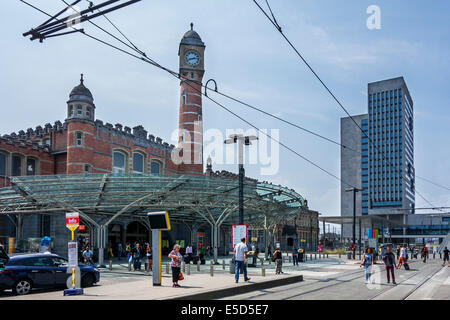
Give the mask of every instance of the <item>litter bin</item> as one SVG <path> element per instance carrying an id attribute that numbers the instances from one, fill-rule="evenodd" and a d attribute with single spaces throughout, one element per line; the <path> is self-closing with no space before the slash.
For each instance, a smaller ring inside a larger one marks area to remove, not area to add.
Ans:
<path id="1" fill-rule="evenodd" d="M 347 253 L 347 257 L 348 259 L 352 259 L 352 251 L 348 251 Z"/>
<path id="2" fill-rule="evenodd" d="M 233 255 L 233 258 L 230 260 L 229 269 L 230 274 L 235 274 L 235 259 Z"/>

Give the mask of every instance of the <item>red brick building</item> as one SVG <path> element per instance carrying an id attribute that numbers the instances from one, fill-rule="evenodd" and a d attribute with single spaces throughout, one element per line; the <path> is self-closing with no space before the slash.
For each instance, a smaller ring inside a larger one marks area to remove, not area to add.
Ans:
<path id="1" fill-rule="evenodd" d="M 67 103 L 67 116 L 65 120 L 13 133 L 0 135 L 0 188 L 10 186 L 10 177 L 29 175 L 46 175 L 69 174 L 100 173 L 188 174 L 203 175 L 203 163 L 202 150 L 203 140 L 201 84 L 204 72 L 204 54 L 205 46 L 191 23 L 191 29 L 186 32 L 179 44 L 179 70 L 181 77 L 180 85 L 179 130 L 178 146 L 170 145 L 159 137 L 147 132 L 141 124 L 132 128 L 118 123 L 114 125 L 95 118 L 96 107 L 94 97 L 86 85 L 82 74 L 79 84 L 70 91 Z M 52 221 L 56 219 L 48 216 L 36 215 L 22 218 L 23 232 L 19 231 L 17 218 L 9 219 L 5 216 L 0 216 L 0 241 L 6 242 L 7 236 L 25 237 L 38 237 L 55 233 Z M 120 229 L 116 239 L 124 241 L 131 234 L 136 238 L 145 234 L 142 227 L 131 221 L 119 221 L 117 226 L 112 226 L 111 235 Z"/>
<path id="2" fill-rule="evenodd" d="M 97 173 L 195 174 L 203 174 L 203 166 L 202 147 L 203 143 L 201 82 L 204 72 L 204 52 L 205 46 L 191 24 L 191 29 L 185 34 L 180 43 L 179 53 L 180 61 L 180 73 L 183 78 L 180 83 L 179 144 L 178 148 L 149 133 L 140 125 L 131 128 L 118 123 L 114 125 L 95 118 L 96 107 L 92 93 L 84 84 L 83 74 L 81 75 L 80 84 L 74 87 L 70 93 L 67 103 L 67 117 L 64 122 L 56 121 L 53 125 L 49 123 L 26 130 L 0 136 L 0 186 L 9 186 L 9 176 Z M 177 158 L 172 161 L 172 154 Z"/>

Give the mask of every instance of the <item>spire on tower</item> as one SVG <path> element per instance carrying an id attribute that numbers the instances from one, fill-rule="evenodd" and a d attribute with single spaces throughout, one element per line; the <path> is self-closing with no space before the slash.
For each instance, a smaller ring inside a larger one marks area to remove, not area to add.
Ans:
<path id="1" fill-rule="evenodd" d="M 193 30 L 193 25 L 194 25 L 191 21 L 190 26 L 191 26 L 191 30 Z"/>
<path id="2" fill-rule="evenodd" d="M 81 74 L 80 83 L 81 85 L 85 85 L 84 84 L 83 81 L 84 83 L 83 75 L 84 74 Z"/>

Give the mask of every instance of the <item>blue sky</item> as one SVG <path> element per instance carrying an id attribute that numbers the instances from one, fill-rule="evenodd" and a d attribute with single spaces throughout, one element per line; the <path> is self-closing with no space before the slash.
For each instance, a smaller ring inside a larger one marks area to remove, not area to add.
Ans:
<path id="1" fill-rule="evenodd" d="M 450 23 L 448 19 L 449 1 L 381 1 L 349 0 L 345 1 L 315 0 L 303 1 L 271 0 L 271 6 L 283 30 L 352 115 L 367 112 L 367 83 L 404 75 L 414 102 L 415 126 L 415 168 L 418 175 L 449 186 L 450 158 L 449 144 L 450 120 L 448 86 L 450 75 Z M 110 14 L 110 18 L 147 54 L 162 64 L 176 70 L 178 66 L 178 46 L 191 21 L 206 45 L 204 79 L 215 78 L 220 90 L 339 141 L 339 120 L 344 113 L 250 0 L 208 1 L 156 1 L 144 1 Z M 118 123 L 131 127 L 141 124 L 150 132 L 168 141 L 178 122 L 179 82 L 164 72 L 101 45 L 79 34 L 50 39 L 41 43 L 23 38 L 22 33 L 44 21 L 46 17 L 18 1 L 1 1 L 0 9 L 7 13 L 2 19 L 4 33 L 0 39 L 0 94 L 0 134 L 15 132 L 65 118 L 68 93 L 78 82 L 80 73 L 85 73 L 85 84 L 93 93 L 96 105 L 96 118 L 113 124 Z M 339 182 L 287 151 L 280 148 L 280 172 L 275 176 L 261 178 L 293 188 L 309 200 L 309 206 L 325 215 L 340 215 Z M 280 129 L 280 140 L 338 176 L 340 148 L 221 98 L 217 99 L 261 128 Z M 203 109 L 204 129 L 216 128 L 224 132 L 230 128 L 249 129 L 246 125 L 210 102 L 204 100 Z M 435 206 L 450 206 L 449 192 L 417 179 L 417 189 Z M 381 8 L 381 30 L 370 30 L 366 28 L 367 7 L 374 4 Z M 63 8 L 59 0 L 28 0 L 53 14 Z M 259 179 L 259 165 L 248 165 L 245 170 L 249 176 Z M 83 26 L 89 33 L 111 40 L 90 26 Z M 236 171 L 235 166 L 217 165 L 213 169 Z M 113 28 L 101 17 L 96 22 L 108 29 Z M 416 196 L 416 207 L 429 206 Z"/>

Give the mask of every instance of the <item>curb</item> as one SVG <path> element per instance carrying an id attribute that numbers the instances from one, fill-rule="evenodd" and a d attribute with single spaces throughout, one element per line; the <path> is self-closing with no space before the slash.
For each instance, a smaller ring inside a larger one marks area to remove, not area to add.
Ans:
<path id="1" fill-rule="evenodd" d="M 257 290 L 265 289 L 280 286 L 291 284 L 303 281 L 303 275 L 297 275 L 295 276 L 290 276 L 285 278 L 281 278 L 262 282 L 252 283 L 242 286 L 237 286 L 214 290 L 191 294 L 180 297 L 169 297 L 164 300 L 211 300 L 218 299 L 230 296 L 251 292 Z"/>

